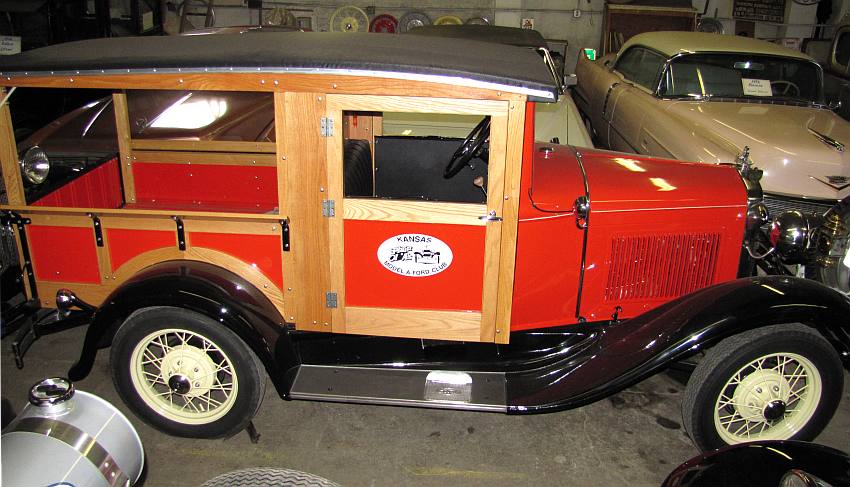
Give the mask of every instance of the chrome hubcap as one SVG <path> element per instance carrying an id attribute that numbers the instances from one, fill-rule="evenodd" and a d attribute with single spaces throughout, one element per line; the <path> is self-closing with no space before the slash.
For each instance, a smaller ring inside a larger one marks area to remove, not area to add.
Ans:
<path id="1" fill-rule="evenodd" d="M 191 385 L 188 378 L 182 375 L 172 375 L 168 381 L 168 385 L 171 391 L 177 394 L 184 395 L 191 389 Z"/>
<path id="2" fill-rule="evenodd" d="M 780 400 L 776 400 L 767 404 L 764 409 L 763 414 L 764 418 L 768 421 L 775 421 L 783 417 L 785 413 L 786 409 L 786 405 L 784 401 Z"/>

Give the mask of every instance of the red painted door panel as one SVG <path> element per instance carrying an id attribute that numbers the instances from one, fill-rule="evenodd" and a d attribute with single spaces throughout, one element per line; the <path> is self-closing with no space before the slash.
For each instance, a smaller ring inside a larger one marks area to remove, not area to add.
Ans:
<path id="1" fill-rule="evenodd" d="M 344 224 L 345 238 L 345 279 L 346 305 L 368 307 L 443 310 L 481 311 L 482 305 L 485 227 L 477 226 L 354 220 L 346 220 Z M 434 237 L 448 246 L 452 255 L 450 265 L 440 268 L 446 263 L 445 254 L 442 259 L 431 257 L 428 264 L 418 266 L 406 265 L 406 259 L 412 262 L 418 258 L 414 253 L 405 254 L 407 247 L 404 235 L 422 235 Z M 379 249 L 385 242 L 389 242 L 384 248 L 397 251 L 381 259 Z M 423 273 L 418 276 L 409 273 Z"/>

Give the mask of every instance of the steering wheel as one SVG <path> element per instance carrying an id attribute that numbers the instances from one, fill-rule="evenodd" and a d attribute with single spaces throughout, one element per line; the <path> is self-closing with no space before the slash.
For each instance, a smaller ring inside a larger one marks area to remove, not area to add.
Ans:
<path id="1" fill-rule="evenodd" d="M 452 156 L 444 171 L 444 178 L 447 179 L 451 178 L 458 174 L 469 162 L 472 158 L 481 156 L 485 143 L 489 140 L 490 124 L 490 117 L 487 116 L 475 126 Z"/>
<path id="2" fill-rule="evenodd" d="M 775 87 L 781 87 L 778 89 L 778 93 L 773 93 L 783 96 L 799 96 L 802 92 L 796 83 L 786 80 L 778 80 L 776 81 L 771 81 L 771 85 L 772 89 Z"/>

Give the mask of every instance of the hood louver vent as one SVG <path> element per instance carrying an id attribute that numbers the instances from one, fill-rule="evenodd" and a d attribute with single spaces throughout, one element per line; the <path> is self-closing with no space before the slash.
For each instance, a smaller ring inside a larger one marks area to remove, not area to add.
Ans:
<path id="1" fill-rule="evenodd" d="M 714 282 L 720 239 L 720 233 L 695 233 L 691 234 L 672 234 L 629 236 L 618 236 L 613 238 L 610 259 L 611 263 L 605 291 L 605 301 L 619 301 L 636 299 L 673 298 L 707 286 Z"/>

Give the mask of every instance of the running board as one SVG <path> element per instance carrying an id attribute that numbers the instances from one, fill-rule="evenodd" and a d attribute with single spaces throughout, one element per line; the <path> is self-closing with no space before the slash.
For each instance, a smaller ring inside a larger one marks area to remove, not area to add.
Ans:
<path id="1" fill-rule="evenodd" d="M 505 374 L 500 372 L 472 372 L 329 366 L 319 365 L 301 365 L 290 391 L 290 397 L 294 399 L 422 407 L 484 411 L 506 412 L 506 395 Z"/>

